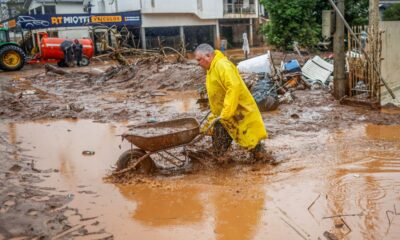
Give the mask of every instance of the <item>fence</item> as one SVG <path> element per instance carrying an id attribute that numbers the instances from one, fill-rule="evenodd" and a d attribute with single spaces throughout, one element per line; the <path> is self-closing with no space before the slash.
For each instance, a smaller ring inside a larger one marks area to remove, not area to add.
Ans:
<path id="1" fill-rule="evenodd" d="M 381 59 L 381 50 L 382 48 L 381 33 L 378 34 L 378 38 L 374 38 L 373 29 L 369 28 L 366 26 L 354 26 L 352 28 L 357 37 L 361 40 L 361 47 L 357 42 L 348 32 L 348 51 L 346 55 L 346 63 L 348 71 L 349 96 L 373 102 L 379 102 L 380 98 L 380 79 L 378 73 L 374 70 L 373 63 L 380 69 Z M 368 62 L 363 52 L 361 51 L 363 48 L 373 62 Z"/>
<path id="2" fill-rule="evenodd" d="M 254 14 L 256 13 L 255 4 L 239 4 L 233 3 L 231 4 L 224 4 L 224 14 Z"/>

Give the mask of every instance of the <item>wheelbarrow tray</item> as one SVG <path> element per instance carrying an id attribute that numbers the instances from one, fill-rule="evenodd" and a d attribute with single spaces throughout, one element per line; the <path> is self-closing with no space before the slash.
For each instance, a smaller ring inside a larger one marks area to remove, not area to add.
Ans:
<path id="1" fill-rule="evenodd" d="M 139 148 L 143 150 L 153 152 L 173 147 L 182 145 L 190 142 L 198 135 L 200 130 L 200 126 L 197 120 L 193 118 L 183 118 L 174 120 L 152 123 L 148 123 L 131 127 L 129 132 L 123 134 L 122 137 Z"/>

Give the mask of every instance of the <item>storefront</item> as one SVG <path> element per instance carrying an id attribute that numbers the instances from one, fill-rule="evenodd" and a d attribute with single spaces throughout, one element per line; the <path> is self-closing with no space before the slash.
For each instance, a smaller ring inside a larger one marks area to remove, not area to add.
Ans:
<path id="1" fill-rule="evenodd" d="M 139 33 L 142 21 L 140 11 L 129 11 L 127 12 L 100 14 L 90 14 L 86 13 L 80 14 L 54 14 L 32 15 L 20 15 L 12 19 L 0 23 L 5 27 L 9 28 L 13 33 L 16 42 L 20 41 L 27 38 L 27 36 L 32 39 L 32 47 L 35 48 L 39 40 L 36 33 L 46 31 L 49 35 L 49 36 L 69 39 L 80 38 L 92 38 L 97 46 L 99 41 L 104 41 L 104 39 L 99 39 L 99 35 L 95 32 L 101 32 L 110 28 L 114 28 L 125 33 L 128 37 L 137 36 L 137 41 L 139 38 Z M 113 43 L 113 38 L 107 35 L 106 40 L 111 46 Z M 130 39 L 130 41 L 124 41 L 131 43 L 130 46 L 135 44 L 135 39 Z"/>

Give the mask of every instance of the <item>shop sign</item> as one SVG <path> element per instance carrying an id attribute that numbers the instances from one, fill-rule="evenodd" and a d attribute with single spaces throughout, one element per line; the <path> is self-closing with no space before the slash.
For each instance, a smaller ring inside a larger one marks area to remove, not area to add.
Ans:
<path id="1" fill-rule="evenodd" d="M 69 27 L 76 27 L 96 25 L 113 26 L 113 25 L 120 26 L 132 26 L 141 27 L 141 20 L 140 11 L 131 11 L 129 12 L 125 12 L 110 14 L 58 14 L 52 15 L 48 14 L 42 15 L 21 15 L 16 18 L 16 22 L 14 19 L 14 28 L 16 24 L 24 29 L 41 29 L 46 28 Z"/>

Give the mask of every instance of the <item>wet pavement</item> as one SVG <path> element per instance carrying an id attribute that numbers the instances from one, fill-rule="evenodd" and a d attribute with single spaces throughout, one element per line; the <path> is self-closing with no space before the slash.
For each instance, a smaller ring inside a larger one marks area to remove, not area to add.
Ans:
<path id="1" fill-rule="evenodd" d="M 121 153 L 130 147 L 130 143 L 122 142 L 119 136 L 129 123 L 98 123 L 87 120 L 43 120 L 32 122 L 3 123 L 0 130 L 8 133 L 10 143 L 20 142 L 25 154 L 34 156 L 35 167 L 43 172 L 38 174 L 45 180 L 37 186 L 49 188 L 49 192 L 67 194 L 72 200 L 67 206 L 78 209 L 83 216 L 95 218 L 100 223 L 92 228 L 104 228 L 118 239 L 136 238 L 143 239 L 263 239 L 328 239 L 329 233 L 341 239 L 398 239 L 400 232 L 400 126 L 396 125 L 357 124 L 342 130 L 322 130 L 314 132 L 301 132 L 279 135 L 266 142 L 267 148 L 273 151 L 280 165 L 274 166 L 264 164 L 236 165 L 214 170 L 207 170 L 191 174 L 165 177 L 161 176 L 143 179 L 142 183 L 114 185 L 103 180 Z M 167 103 L 184 108 L 192 105 L 188 103 Z M 69 221 L 79 223 L 79 218 L 71 214 Z M 84 150 L 95 151 L 94 155 L 82 155 Z M 14 159 L 20 159 L 19 152 L 15 152 Z"/>

